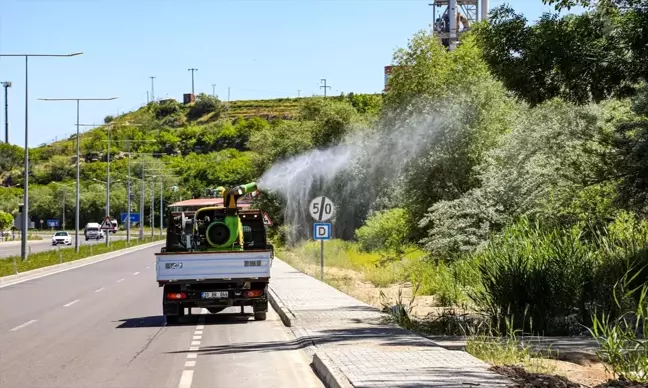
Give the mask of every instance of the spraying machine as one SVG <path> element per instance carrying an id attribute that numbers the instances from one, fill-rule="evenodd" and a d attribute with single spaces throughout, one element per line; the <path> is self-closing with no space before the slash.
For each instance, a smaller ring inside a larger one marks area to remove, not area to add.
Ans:
<path id="1" fill-rule="evenodd" d="M 205 308 L 213 314 L 232 306 L 240 306 L 242 314 L 246 305 L 253 308 L 255 320 L 265 320 L 268 308 L 267 289 L 270 278 L 270 269 L 274 255 L 272 245 L 268 244 L 262 211 L 257 209 L 242 209 L 237 202 L 243 195 L 259 193 L 255 182 L 227 189 L 220 187 L 216 190 L 222 198 L 222 204 L 191 209 L 172 209 L 169 214 L 166 244 L 156 256 L 156 268 L 158 285 L 163 288 L 163 312 L 168 323 L 176 323 L 185 313 L 186 307 L 190 315 L 192 307 Z"/>

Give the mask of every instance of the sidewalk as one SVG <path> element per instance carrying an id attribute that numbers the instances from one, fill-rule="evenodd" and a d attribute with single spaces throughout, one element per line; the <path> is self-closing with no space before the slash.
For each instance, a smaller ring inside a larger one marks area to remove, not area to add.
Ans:
<path id="1" fill-rule="evenodd" d="M 290 327 L 297 338 L 294 346 L 303 348 L 314 360 L 314 366 L 318 373 L 330 387 L 468 387 L 472 386 L 487 387 L 506 387 L 513 384 L 501 375 L 488 371 L 489 365 L 464 352 L 444 349 L 430 340 L 394 325 L 385 322 L 386 314 L 296 270 L 277 258 L 273 262 L 270 289 L 271 302 L 286 324 Z"/>

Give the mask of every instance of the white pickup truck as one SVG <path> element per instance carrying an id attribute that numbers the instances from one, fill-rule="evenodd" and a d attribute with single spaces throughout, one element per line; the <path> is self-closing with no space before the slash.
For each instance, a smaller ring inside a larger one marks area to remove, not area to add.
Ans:
<path id="1" fill-rule="evenodd" d="M 158 286 L 163 287 L 163 312 L 169 324 L 177 323 L 179 319 L 185 315 L 185 307 L 190 315 L 192 307 L 205 308 L 212 313 L 217 313 L 230 306 L 240 306 L 242 314 L 245 306 L 253 307 L 255 320 L 265 320 L 268 309 L 267 293 L 273 257 L 273 247 L 267 243 L 263 214 L 260 210 L 229 209 L 221 206 L 201 208 L 195 211 L 170 211 L 166 245 L 156 256 L 156 270 Z"/>

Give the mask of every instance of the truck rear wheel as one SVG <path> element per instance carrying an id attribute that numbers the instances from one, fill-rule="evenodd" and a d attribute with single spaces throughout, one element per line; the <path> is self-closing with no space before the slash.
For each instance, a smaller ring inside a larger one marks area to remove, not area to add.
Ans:
<path id="1" fill-rule="evenodd" d="M 255 311 L 254 316 L 255 321 L 265 321 L 266 319 L 267 313 L 265 312 L 256 312 Z"/>

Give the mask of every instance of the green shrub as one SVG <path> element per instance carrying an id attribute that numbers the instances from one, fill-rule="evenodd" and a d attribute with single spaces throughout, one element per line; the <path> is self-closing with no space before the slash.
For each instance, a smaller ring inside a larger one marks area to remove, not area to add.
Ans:
<path id="1" fill-rule="evenodd" d="M 215 97 L 202 93 L 196 97 L 196 101 L 190 108 L 187 116 L 192 120 L 195 120 L 211 112 L 215 112 L 214 116 L 212 116 L 212 119 L 219 119 L 222 109 L 222 104 L 220 100 Z"/>
<path id="2" fill-rule="evenodd" d="M 357 229 L 355 234 L 361 248 L 366 251 L 381 250 L 393 250 L 402 254 L 408 233 L 407 213 L 405 209 L 399 208 L 387 210 L 377 212 L 368 218 L 364 226 Z"/>
<path id="3" fill-rule="evenodd" d="M 181 114 L 181 106 L 178 102 L 169 100 L 164 100 L 166 101 L 153 105 L 153 111 L 156 119 L 160 120 L 167 117 L 172 116 L 177 116 Z"/>
<path id="4" fill-rule="evenodd" d="M 515 329 L 535 329 L 550 335 L 561 335 L 578 333 L 591 323 L 591 314 L 595 311 L 606 310 L 614 320 L 626 309 L 636 307 L 639 300 L 626 300 L 624 305 L 616 306 L 612 290 L 615 283 L 633 266 L 648 267 L 648 223 L 638 222 L 628 213 L 622 213 L 604 230 L 587 233 L 596 237 L 590 241 L 586 240 L 582 229 L 575 227 L 567 230 L 542 227 L 523 219 L 508 228 L 500 235 L 493 238 L 482 252 L 476 255 L 482 287 L 471 294 L 471 299 L 495 322 L 503 322 L 505 318 L 511 316 L 516 325 Z M 636 287 L 648 281 L 648 269 L 643 269 L 633 281 L 632 286 Z M 522 319 L 525 311 L 529 311 L 529 320 Z"/>

